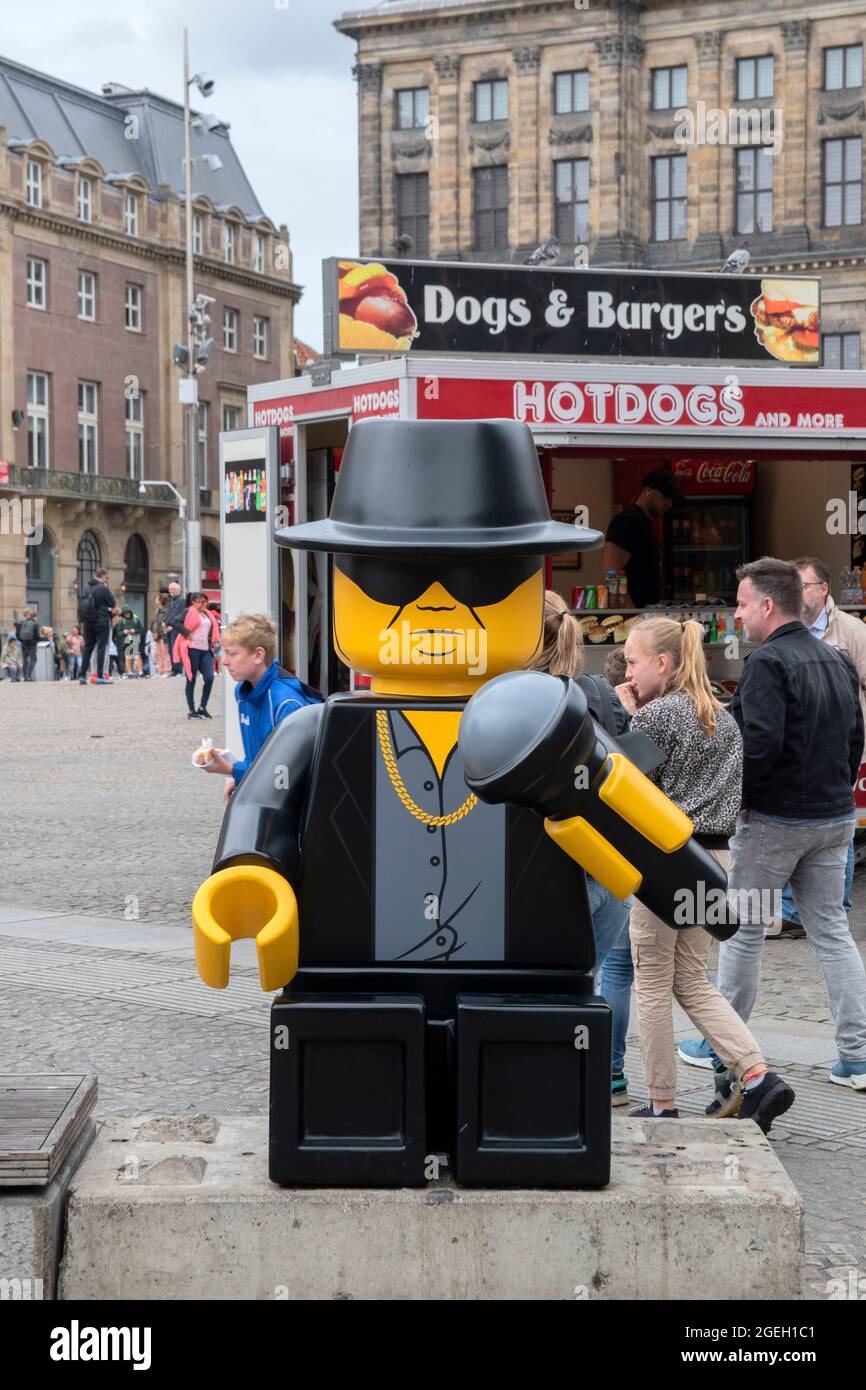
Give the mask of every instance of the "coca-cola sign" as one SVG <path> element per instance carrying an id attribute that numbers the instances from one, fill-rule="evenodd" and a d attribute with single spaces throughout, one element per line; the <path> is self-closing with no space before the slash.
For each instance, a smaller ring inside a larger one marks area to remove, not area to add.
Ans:
<path id="1" fill-rule="evenodd" d="M 686 495 L 743 495 L 752 493 L 755 485 L 755 465 L 752 459 L 674 459 L 672 465 L 679 488 Z"/>

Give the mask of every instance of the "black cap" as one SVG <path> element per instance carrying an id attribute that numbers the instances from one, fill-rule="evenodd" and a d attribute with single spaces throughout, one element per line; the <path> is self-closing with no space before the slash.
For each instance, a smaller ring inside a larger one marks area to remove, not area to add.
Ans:
<path id="1" fill-rule="evenodd" d="M 294 548 L 349 554 L 459 556 L 528 555 L 589 550 L 604 544 L 601 532 L 551 520 L 532 431 L 525 424 L 511 420 L 413 421 L 374 419 L 357 423 L 350 430 L 328 518 L 283 529 L 275 536 L 279 544 Z"/>
<path id="2" fill-rule="evenodd" d="M 640 483 L 642 487 L 655 489 L 665 497 L 673 501 L 679 501 L 683 500 L 674 475 L 671 471 L 663 469 L 654 469 L 644 476 Z"/>

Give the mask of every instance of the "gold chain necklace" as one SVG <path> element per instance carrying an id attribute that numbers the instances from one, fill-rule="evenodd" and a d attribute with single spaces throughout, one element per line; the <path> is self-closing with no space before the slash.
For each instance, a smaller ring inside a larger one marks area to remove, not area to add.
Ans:
<path id="1" fill-rule="evenodd" d="M 376 710 L 376 719 L 379 742 L 383 758 L 392 786 L 402 803 L 414 818 L 427 825 L 438 827 L 445 827 L 459 822 L 473 810 L 478 800 L 475 794 L 470 793 L 462 805 L 455 811 L 447 815 L 434 816 L 424 812 L 411 797 L 398 771 L 389 732 L 387 712 L 383 710 Z"/>

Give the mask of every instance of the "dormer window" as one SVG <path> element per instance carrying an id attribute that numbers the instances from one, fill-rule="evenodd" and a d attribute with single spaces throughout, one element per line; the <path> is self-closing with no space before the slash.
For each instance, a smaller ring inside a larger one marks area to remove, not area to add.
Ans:
<path id="1" fill-rule="evenodd" d="M 125 231 L 128 236 L 138 237 L 139 233 L 139 198 L 137 194 L 127 191 L 124 198 L 124 219 Z"/>
<path id="2" fill-rule="evenodd" d="M 41 208 L 43 204 L 42 189 L 42 166 L 39 161 L 28 158 L 26 168 L 26 200 L 29 205 L 36 208 Z"/>
<path id="3" fill-rule="evenodd" d="M 194 211 L 192 221 L 192 244 L 193 254 L 200 256 L 204 254 L 204 223 L 203 214 Z"/>
<path id="4" fill-rule="evenodd" d="M 234 224 L 230 222 L 224 223 L 223 240 L 223 250 L 224 262 L 228 264 L 234 264 L 236 255 L 236 230 Z"/>
<path id="5" fill-rule="evenodd" d="M 77 203 L 79 220 L 88 223 L 92 222 L 93 200 L 93 182 L 89 177 L 80 176 L 78 182 L 78 196 Z"/>

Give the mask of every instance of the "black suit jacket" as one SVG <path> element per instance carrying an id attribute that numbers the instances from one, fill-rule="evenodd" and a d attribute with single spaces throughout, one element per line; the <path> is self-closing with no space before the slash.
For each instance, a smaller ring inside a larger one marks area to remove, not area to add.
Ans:
<path id="1" fill-rule="evenodd" d="M 324 705 L 308 706 L 277 725 L 227 806 L 213 870 L 240 863 L 262 863 L 279 870 L 292 885 L 299 900 L 301 965 L 368 965 L 374 962 L 374 831 L 376 735 L 375 711 L 382 708 L 462 708 L 465 701 L 420 701 L 363 694 L 331 697 Z M 595 962 L 595 945 L 584 874 L 545 834 L 542 817 L 531 811 L 508 806 L 506 816 L 506 889 L 505 964 L 590 970 Z"/>

